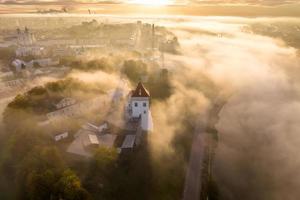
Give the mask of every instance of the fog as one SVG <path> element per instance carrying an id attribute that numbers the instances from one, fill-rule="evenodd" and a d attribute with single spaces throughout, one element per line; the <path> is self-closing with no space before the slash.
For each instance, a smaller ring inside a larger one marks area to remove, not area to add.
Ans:
<path id="1" fill-rule="evenodd" d="M 300 116 L 299 89 L 299 58 L 297 54 L 298 50 L 286 45 L 284 41 L 274 38 L 243 32 L 242 28 L 248 25 L 249 20 L 218 21 L 201 23 L 194 19 L 190 19 L 180 23 L 168 21 L 166 25 L 173 29 L 179 40 L 182 47 L 182 56 L 168 56 L 169 60 L 188 69 L 185 74 L 181 74 L 177 77 L 177 81 L 191 83 L 182 90 L 177 91 L 192 109 L 200 111 L 209 104 L 204 99 L 205 104 L 195 105 L 191 95 L 182 92 L 190 89 L 191 85 L 198 84 L 203 75 L 218 88 L 219 94 L 230 96 L 220 114 L 220 119 L 216 126 L 219 132 L 219 141 L 214 164 L 214 176 L 219 187 L 222 199 L 242 199 L 246 200 L 261 199 L 269 200 L 286 199 L 297 199 L 300 195 L 298 191 L 300 180 L 298 170 L 300 166 L 300 160 L 298 154 L 300 142 L 299 132 L 300 128 L 299 122 Z M 177 105 L 176 108 L 181 108 L 181 101 L 172 103 Z M 201 94 L 197 94 L 196 98 L 203 102 Z"/>
<path id="2" fill-rule="evenodd" d="M 213 18 L 188 17 L 164 18 L 143 20 L 167 27 L 178 37 L 181 48 L 181 54 L 175 55 L 165 54 L 165 67 L 169 70 L 173 92 L 167 100 L 156 100 L 151 102 L 151 107 L 154 123 L 154 131 L 150 136 L 150 144 L 152 156 L 165 152 L 173 154 L 172 140 L 185 123 L 198 124 L 203 124 L 207 121 L 209 108 L 216 98 L 223 98 L 227 102 L 219 114 L 220 118 L 216 126 L 219 136 L 218 146 L 215 153 L 215 159 L 213 165 L 213 177 L 216 181 L 220 191 L 221 199 L 238 200 L 276 200 L 282 199 L 293 200 L 300 196 L 298 189 L 300 185 L 300 176 L 298 172 L 300 161 L 298 154 L 300 143 L 300 125 L 299 121 L 300 117 L 300 61 L 298 49 L 288 46 L 286 41 L 264 35 L 259 35 L 252 31 L 243 31 L 253 23 L 263 23 L 280 21 L 282 23 L 300 23 L 300 19 L 281 18 L 277 19 L 259 18 L 255 19 L 233 18 Z M 92 85 L 97 82 L 106 92 L 115 88 L 120 84 L 120 74 L 115 72 L 107 73 L 102 71 L 92 72 L 73 71 L 68 77 L 75 78 Z M 39 80 L 38 85 L 54 80 L 47 77 Z M 99 56 L 91 54 L 87 57 L 94 58 Z M 131 89 L 136 86 L 128 84 Z M 188 115 L 189 122 L 184 121 Z M 130 89 L 126 87 L 126 93 Z"/>
<path id="3" fill-rule="evenodd" d="M 151 109 L 154 121 L 154 132 L 150 137 L 152 155 L 158 155 L 163 152 L 174 153 L 171 144 L 175 135 L 183 126 L 184 119 L 188 114 L 190 123 L 204 123 L 207 119 L 207 112 L 215 98 L 226 98 L 227 102 L 219 114 L 220 118 L 216 126 L 219 136 L 218 146 L 215 153 L 215 158 L 213 166 L 213 177 L 216 181 L 220 191 L 221 199 L 265 200 L 296 199 L 300 196 L 298 189 L 300 185 L 300 177 L 297 170 L 300 166 L 300 160 L 297 155 L 300 142 L 299 131 L 300 107 L 299 62 L 298 49 L 288 46 L 286 42 L 280 39 L 243 31 L 243 29 L 253 23 L 266 23 L 269 19 L 217 18 L 164 18 L 158 20 L 158 24 L 170 28 L 178 38 L 181 46 L 181 55 L 165 54 L 166 67 L 172 74 L 171 82 L 173 87 L 173 93 L 166 101 L 153 101 Z M 117 82 L 116 75 L 99 74 L 76 74 L 71 75 L 84 80 L 95 81 L 102 77 L 104 82 L 111 82 L 114 87 Z M 280 23 L 300 23 L 298 19 L 279 18 Z M 277 22 L 273 17 L 270 21 Z"/>

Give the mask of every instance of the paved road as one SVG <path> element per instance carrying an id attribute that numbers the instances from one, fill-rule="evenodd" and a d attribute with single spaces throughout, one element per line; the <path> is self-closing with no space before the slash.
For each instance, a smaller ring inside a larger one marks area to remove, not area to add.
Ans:
<path id="1" fill-rule="evenodd" d="M 201 179 L 201 175 L 203 166 L 203 160 L 205 147 L 205 143 L 210 142 L 210 139 L 208 138 L 204 128 L 199 125 L 196 129 L 191 151 L 189 164 L 186 175 L 184 189 L 183 200 L 200 200 L 201 184 L 203 183 Z M 209 116 L 208 122 L 206 126 L 213 128 L 219 119 L 219 114 L 226 102 L 223 98 L 215 99 L 214 105 L 211 110 Z M 207 169 L 210 170 L 210 167 Z"/>
<path id="2" fill-rule="evenodd" d="M 202 129 L 198 128 L 195 133 L 194 140 L 192 145 L 189 164 L 186 175 L 185 182 L 183 198 L 183 200 L 199 200 L 200 197 L 201 179 L 202 164 L 204 152 L 204 133 Z"/>

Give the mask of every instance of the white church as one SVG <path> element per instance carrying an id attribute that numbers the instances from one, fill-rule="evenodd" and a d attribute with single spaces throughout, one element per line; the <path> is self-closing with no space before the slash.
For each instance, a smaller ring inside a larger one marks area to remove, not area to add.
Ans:
<path id="1" fill-rule="evenodd" d="M 23 46 L 29 46 L 33 45 L 36 41 L 34 34 L 30 32 L 28 28 L 26 26 L 24 32 L 22 32 L 18 27 L 17 32 L 17 39 L 18 45 Z"/>
<path id="2" fill-rule="evenodd" d="M 140 120 L 140 124 L 143 131 L 151 132 L 153 129 L 153 124 L 152 117 L 150 109 L 150 95 L 141 82 L 139 82 L 136 89 L 130 92 L 128 99 L 128 103 L 126 109 L 126 118 L 129 120 Z"/>

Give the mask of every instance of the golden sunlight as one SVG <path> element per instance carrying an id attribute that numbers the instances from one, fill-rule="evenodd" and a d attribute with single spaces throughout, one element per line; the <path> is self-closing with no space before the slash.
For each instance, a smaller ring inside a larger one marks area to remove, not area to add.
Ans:
<path id="1" fill-rule="evenodd" d="M 131 0 L 130 3 L 135 4 L 145 5 L 150 6 L 161 6 L 170 5 L 174 3 L 174 0 Z"/>

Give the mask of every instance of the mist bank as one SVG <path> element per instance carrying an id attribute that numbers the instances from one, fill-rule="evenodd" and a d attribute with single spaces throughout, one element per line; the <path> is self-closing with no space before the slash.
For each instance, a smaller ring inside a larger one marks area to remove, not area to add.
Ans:
<path id="1" fill-rule="evenodd" d="M 170 23 L 181 42 L 183 55 L 169 57 L 175 62 L 189 68 L 189 73 L 181 76 L 197 86 L 201 85 L 199 73 L 204 74 L 221 93 L 228 97 L 227 103 L 219 115 L 220 119 L 216 126 L 219 133 L 219 140 L 214 165 L 214 173 L 213 177 L 217 182 L 220 194 L 220 199 L 266 199 L 271 200 L 284 199 L 295 199 L 300 195 L 297 189 L 300 184 L 297 170 L 300 164 L 297 154 L 300 143 L 299 131 L 300 103 L 299 93 L 300 87 L 299 69 L 300 65 L 298 50 L 279 38 L 260 35 L 253 32 L 243 32 L 243 27 L 247 26 L 247 20 L 224 22 L 216 20 L 208 23 L 200 23 L 196 21 L 183 22 L 176 25 Z M 278 32 L 283 34 L 286 30 L 279 28 Z M 288 19 L 285 24 L 289 24 Z"/>
<path id="2" fill-rule="evenodd" d="M 133 14 L 141 16 L 148 15 L 160 15 L 163 13 L 170 15 L 202 16 L 231 16 L 254 17 L 258 17 L 267 16 L 271 17 L 280 16 L 290 16 L 299 17 L 299 3 L 295 3 L 269 6 L 270 5 L 230 4 L 194 4 L 165 6 L 161 7 L 126 4 L 107 4 L 103 3 L 97 4 L 98 3 L 88 4 L 61 4 L 57 3 L 45 4 L 40 4 L 36 3 L 32 4 L 28 3 L 21 6 L 17 4 L 0 4 L 0 14 L 15 14 L 36 13 L 41 11 L 55 15 L 64 11 L 61 9 L 66 9 L 69 14 L 88 14 L 88 8 L 93 12 L 91 13 L 100 14 L 117 15 L 121 13 L 124 15 L 131 15 Z M 68 15 L 67 13 L 62 15 Z"/>
<path id="3" fill-rule="evenodd" d="M 192 138 L 195 124 L 206 123 L 209 111 L 215 99 L 221 98 L 228 101 L 219 115 L 219 121 L 216 126 L 219 135 L 218 146 L 213 167 L 213 176 L 218 186 L 220 199 L 256 199 L 260 200 L 295 199 L 300 195 L 297 190 L 300 184 L 297 170 L 300 166 L 300 161 L 297 156 L 300 140 L 299 136 L 300 98 L 299 94 L 300 88 L 299 68 L 300 64 L 298 50 L 280 37 L 273 37 L 252 31 L 251 26 L 254 22 L 268 26 L 270 21 L 275 23 L 277 19 L 260 18 L 256 19 L 236 18 L 204 18 L 182 17 L 178 19 L 166 18 L 159 20 L 158 24 L 168 27 L 179 39 L 181 53 L 176 55 L 165 53 L 165 68 L 167 72 L 161 77 L 160 70 L 146 69 L 145 64 L 140 67 L 134 67 L 134 76 L 127 75 L 126 79 L 132 89 L 136 84 L 137 76 L 148 73 L 154 76 L 153 83 L 159 83 L 166 80 L 166 87 L 154 87 L 152 91 L 160 90 L 162 94 L 167 86 L 171 90 L 162 98 L 153 98 L 151 102 L 151 109 L 154 121 L 154 132 L 149 137 L 149 151 L 155 182 L 153 186 L 161 197 L 177 197 L 181 195 L 181 184 L 188 155 L 183 149 L 188 149 Z M 88 72 L 76 71 L 69 76 L 90 84 L 98 82 L 110 89 L 116 87 L 119 75 L 117 71 L 100 72 Z M 298 19 L 284 18 L 278 19 L 284 25 L 299 26 Z M 283 26 L 278 26 L 278 34 L 287 35 Z M 173 171 L 179 172 L 180 176 L 174 177 Z M 247 26 L 251 31 L 244 31 Z M 163 180 L 156 177 L 165 177 Z M 170 190 L 169 184 L 173 185 Z M 93 57 L 98 55 L 88 55 Z"/>

